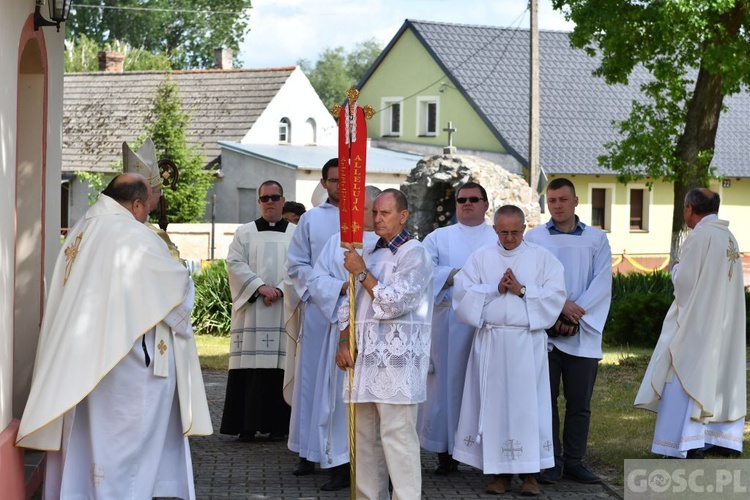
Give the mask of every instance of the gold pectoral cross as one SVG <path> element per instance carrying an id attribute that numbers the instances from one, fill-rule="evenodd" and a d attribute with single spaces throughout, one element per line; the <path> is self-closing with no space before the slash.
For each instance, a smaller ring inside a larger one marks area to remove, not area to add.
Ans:
<path id="1" fill-rule="evenodd" d="M 79 248 L 82 238 L 83 233 L 79 233 L 74 243 L 65 249 L 64 253 L 67 261 L 66 266 L 64 278 L 64 286 L 66 284 L 74 262 L 79 252 Z"/>
<path id="2" fill-rule="evenodd" d="M 733 267 L 735 262 L 741 257 L 739 252 L 732 239 L 729 237 L 729 247 L 726 252 L 727 257 L 729 261 L 729 268 L 728 277 L 731 282 L 733 272 Z"/>

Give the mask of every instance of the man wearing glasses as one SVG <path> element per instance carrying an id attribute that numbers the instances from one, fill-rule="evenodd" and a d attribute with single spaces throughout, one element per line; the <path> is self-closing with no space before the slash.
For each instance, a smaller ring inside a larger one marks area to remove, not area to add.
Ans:
<path id="1" fill-rule="evenodd" d="M 521 209 L 510 204 L 497 209 L 494 228 L 499 239 L 497 244 L 481 248 L 472 254 L 456 277 L 453 303 L 458 321 L 476 328 L 469 356 L 459 421 L 455 439 L 454 458 L 495 476 L 486 489 L 487 493 L 500 494 L 510 490 L 512 475 L 519 474 L 522 480 L 521 495 L 536 495 L 540 493 L 535 476 L 540 470 L 554 465 L 547 351 L 545 330 L 555 323 L 566 299 L 563 267 L 551 253 L 542 247 L 524 241 L 525 217 Z"/>
<path id="2" fill-rule="evenodd" d="M 319 450 L 318 443 L 310 443 L 316 434 L 312 433 L 316 425 L 313 414 L 315 383 L 322 354 L 323 340 L 328 330 L 329 322 L 325 314 L 310 299 L 309 284 L 313 277 L 315 264 L 328 240 L 340 229 L 339 212 L 338 158 L 331 158 L 323 167 L 320 183 L 326 190 L 328 196 L 325 202 L 306 212 L 302 215 L 289 247 L 287 258 L 287 268 L 294 287 L 299 297 L 302 322 L 297 340 L 297 358 L 295 364 L 294 385 L 292 399 L 292 414 L 289 429 L 288 448 L 299 454 L 300 459 L 293 472 L 294 475 L 305 475 L 313 473 L 315 469 L 314 462 L 321 460 L 315 450 Z"/>
<path id="3" fill-rule="evenodd" d="M 284 369 L 286 358 L 286 334 L 284 322 L 284 296 L 282 289 L 289 291 L 290 286 L 285 267 L 286 253 L 296 226 L 281 218 L 285 199 L 282 186 L 277 181 L 269 180 L 260 185 L 258 203 L 262 217 L 238 227 L 228 251 L 227 268 L 232 299 L 230 357 L 225 402 L 220 430 L 222 434 L 237 435 L 239 440 L 248 442 L 256 439 L 256 433 L 268 433 L 271 440 L 282 439 L 287 432 L 290 418 L 290 408 L 283 398 Z M 294 301 L 297 297 L 287 297 L 286 301 Z"/>
<path id="4" fill-rule="evenodd" d="M 497 236 L 490 225 L 485 222 L 485 216 L 489 207 L 486 191 L 479 183 L 468 182 L 456 190 L 456 224 L 438 229 L 428 234 L 423 243 L 431 256 L 433 264 L 433 280 L 434 307 L 432 319 L 431 369 L 427 379 L 427 400 L 420 406 L 418 426 L 421 446 L 427 450 L 438 453 L 438 464 L 434 471 L 438 475 L 447 475 L 457 470 L 457 463 L 451 456 L 454 445 L 454 437 L 457 428 L 467 362 L 474 330 L 472 326 L 457 322 L 452 306 L 454 289 L 454 275 L 461 269 L 469 255 L 482 246 L 496 244 Z"/>
<path id="5" fill-rule="evenodd" d="M 562 263 L 565 269 L 565 281 L 568 296 L 559 319 L 550 331 L 549 371 L 551 387 L 555 465 L 540 475 L 541 481 L 551 485 L 563 476 L 581 483 L 593 483 L 601 480 L 581 463 L 585 454 L 590 420 L 590 404 L 599 361 L 602 357 L 602 333 L 610 307 L 612 279 L 610 246 L 605 233 L 601 230 L 584 224 L 575 213 L 578 201 L 573 183 L 565 178 L 556 178 L 549 183 L 546 190 L 547 206 L 552 217 L 548 223 L 530 230 L 525 238 L 550 250 Z M 562 444 L 560 438 L 560 421 L 557 404 L 561 379 L 566 403 Z"/>

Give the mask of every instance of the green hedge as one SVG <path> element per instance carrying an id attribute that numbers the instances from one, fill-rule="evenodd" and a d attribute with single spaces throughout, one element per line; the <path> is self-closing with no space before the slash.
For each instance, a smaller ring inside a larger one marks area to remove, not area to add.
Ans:
<path id="1" fill-rule="evenodd" d="M 642 273 L 618 274 L 613 277 L 612 300 L 609 316 L 605 325 L 602 342 L 610 346 L 626 345 L 653 348 L 658 340 L 664 318 L 674 298 L 674 290 L 670 274 L 664 271 L 658 271 L 651 273 Z M 746 288 L 745 295 L 745 303 L 747 318 L 746 335 L 750 334 L 750 311 L 747 310 L 750 305 L 750 289 Z"/>
<path id="2" fill-rule="evenodd" d="M 192 313 L 192 320 L 195 334 L 207 334 L 225 336 L 229 336 L 231 321 L 231 297 L 225 260 L 215 260 L 200 273 L 193 276 L 195 284 L 195 303 Z"/>

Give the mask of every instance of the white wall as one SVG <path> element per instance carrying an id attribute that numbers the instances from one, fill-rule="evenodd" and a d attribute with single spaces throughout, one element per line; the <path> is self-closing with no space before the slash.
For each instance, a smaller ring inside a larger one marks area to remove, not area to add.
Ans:
<path id="1" fill-rule="evenodd" d="M 291 145 L 307 145 L 306 136 L 303 132 L 307 120 L 311 118 L 316 122 L 316 145 L 335 145 L 337 140 L 337 130 L 335 121 L 330 111 L 326 109 L 304 73 L 297 67 L 291 74 L 289 78 L 256 121 L 252 128 L 240 142 L 244 144 L 278 144 L 279 121 L 286 116 L 291 122 Z"/>

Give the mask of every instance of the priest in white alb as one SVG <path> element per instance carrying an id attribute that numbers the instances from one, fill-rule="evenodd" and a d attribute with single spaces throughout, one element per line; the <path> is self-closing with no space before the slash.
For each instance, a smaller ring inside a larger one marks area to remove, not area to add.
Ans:
<path id="1" fill-rule="evenodd" d="M 742 263 L 737 241 L 728 228 L 728 222 L 718 219 L 719 195 L 705 188 L 694 188 L 686 194 L 684 208 L 684 219 L 691 232 L 681 247 L 679 261 L 672 269 L 675 299 L 664 320 L 661 334 L 635 400 L 635 407 L 657 412 L 654 436 L 651 449 L 653 453 L 680 458 L 702 458 L 704 452 L 711 453 L 713 447 L 736 452 L 742 451 L 746 406 L 746 310 Z"/>
<path id="2" fill-rule="evenodd" d="M 350 480 L 347 406 L 343 401 L 342 395 L 344 374 L 335 364 L 335 356 L 338 350 L 339 335 L 338 310 L 342 304 L 348 304 L 349 274 L 343 265 L 345 250 L 341 244 L 341 233 L 336 233 L 329 240 L 323 249 L 315 265 L 313 275 L 309 285 L 311 299 L 330 322 L 324 339 L 320 363 L 317 374 L 312 415 L 313 426 L 308 443 L 307 457 L 311 461 L 319 463 L 321 468 L 330 470 L 330 476 L 321 486 L 321 491 L 336 491 L 349 486 Z M 373 231 L 372 213 L 373 201 L 382 191 L 374 186 L 367 186 L 365 190 L 363 248 L 373 248 L 378 238 Z"/>
<path id="3" fill-rule="evenodd" d="M 510 204 L 496 210 L 494 227 L 499 239 L 497 244 L 481 248 L 471 255 L 455 278 L 454 303 L 457 319 L 476 328 L 469 358 L 453 457 L 457 460 L 483 470 L 485 474 L 496 474 L 493 480 L 487 487 L 487 492 L 500 494 L 510 490 L 512 474 L 520 474 L 522 481 L 521 494 L 532 495 L 540 493 L 534 474 L 554 464 L 549 379 L 545 330 L 555 323 L 565 302 L 566 296 L 563 265 L 545 248 L 524 242 L 525 217 L 521 209 Z"/>
<path id="4" fill-rule="evenodd" d="M 428 234 L 423 243 L 432 257 L 434 277 L 433 292 L 435 297 L 432 322 L 431 367 L 427 379 L 427 390 L 426 401 L 420 406 L 418 420 L 420 443 L 424 449 L 438 453 L 438 464 L 434 471 L 437 475 L 446 475 L 457 470 L 457 463 L 451 456 L 460 411 L 466 368 L 473 336 L 474 327 L 457 322 L 453 307 L 454 276 L 460 270 L 471 253 L 483 246 L 496 244 L 497 236 L 485 219 L 489 206 L 486 190 L 479 183 L 469 182 L 456 189 L 456 224 L 437 229 Z"/>
<path id="5" fill-rule="evenodd" d="M 56 263 L 45 310 L 30 394 L 20 425 L 17 446 L 48 451 L 44 498 L 141 499 L 156 497 L 195 498 L 188 435 L 211 435 L 212 429 L 190 318 L 194 294 L 188 271 L 172 258 L 164 242 L 143 224 L 148 215 L 150 187 L 143 175 L 127 172 L 116 177 L 82 219 L 70 230 Z"/>

